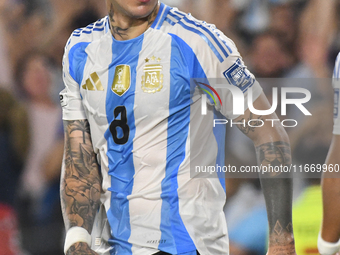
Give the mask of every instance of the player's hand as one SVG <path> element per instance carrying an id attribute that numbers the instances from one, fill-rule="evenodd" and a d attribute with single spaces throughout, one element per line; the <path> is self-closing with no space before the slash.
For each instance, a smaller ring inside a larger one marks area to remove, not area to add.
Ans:
<path id="1" fill-rule="evenodd" d="M 73 244 L 68 250 L 66 254 L 67 255 L 98 255 L 98 253 L 97 253 L 92 250 L 91 249 L 87 243 L 82 242 L 78 242 L 78 243 Z"/>

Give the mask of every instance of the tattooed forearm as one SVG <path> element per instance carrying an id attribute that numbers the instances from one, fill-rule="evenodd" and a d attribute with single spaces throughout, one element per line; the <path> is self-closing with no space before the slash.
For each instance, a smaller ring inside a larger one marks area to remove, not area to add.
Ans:
<path id="1" fill-rule="evenodd" d="M 292 221 L 292 178 L 275 178 L 282 174 L 282 171 L 275 171 L 267 174 L 261 174 L 261 183 L 266 202 L 269 226 L 269 248 L 270 254 L 280 255 L 281 254 L 295 254 Z M 259 165 L 280 169 L 280 166 L 285 166 L 291 164 L 291 153 L 290 146 L 287 142 L 281 141 L 269 142 L 256 147 L 257 158 Z"/>
<path id="2" fill-rule="evenodd" d="M 274 228 L 270 230 L 269 239 L 269 245 L 268 250 L 270 254 L 277 255 L 295 255 L 295 246 L 293 234 L 293 231 L 291 222 L 287 225 L 286 226 L 281 224 L 279 220 L 278 220 L 274 226 Z"/>
<path id="3" fill-rule="evenodd" d="M 238 124 L 237 126 L 243 133 L 247 135 L 248 134 L 251 132 L 253 132 L 257 129 L 256 128 L 263 126 L 263 121 L 262 116 L 259 116 L 258 119 L 253 119 L 253 114 L 251 113 L 250 112 L 249 119 L 246 121 L 244 118 L 237 122 L 245 123 L 244 125 L 242 124 Z"/>
<path id="4" fill-rule="evenodd" d="M 278 142 L 274 142 L 266 143 L 256 147 L 256 153 L 258 164 L 264 166 L 268 166 L 277 167 L 289 165 L 291 164 L 291 153 L 290 146 L 288 143 L 281 141 L 276 141 Z M 278 172 L 271 173 L 271 175 L 277 175 L 281 174 L 279 170 Z"/>
<path id="5" fill-rule="evenodd" d="M 94 219 L 95 213 L 99 205 L 101 189 L 101 180 L 95 154 L 92 147 L 89 125 L 86 120 L 80 120 L 76 121 L 64 121 L 65 137 L 64 159 L 63 166 L 64 170 L 61 182 L 61 198 L 64 220 L 67 229 L 75 226 L 79 226 L 84 228 L 91 232 Z"/>
<path id="6" fill-rule="evenodd" d="M 274 227 L 270 233 L 269 238 L 270 245 L 269 248 L 271 251 L 271 253 L 276 255 L 283 254 L 295 254 L 294 242 L 292 225 L 291 221 L 287 226 L 282 226 L 280 222 L 281 221 L 277 221 Z"/>
<path id="7" fill-rule="evenodd" d="M 96 255 L 98 254 L 93 251 L 92 251 L 88 245 L 84 243 L 77 243 L 73 245 L 72 245 L 67 252 L 66 255 Z"/>

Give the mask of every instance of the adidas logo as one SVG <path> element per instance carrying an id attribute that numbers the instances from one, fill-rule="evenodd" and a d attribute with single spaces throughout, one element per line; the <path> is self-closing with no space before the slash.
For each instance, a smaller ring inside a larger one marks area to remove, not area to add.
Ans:
<path id="1" fill-rule="evenodd" d="M 90 78 L 87 79 L 85 84 L 82 87 L 83 89 L 91 91 L 104 91 L 104 89 L 100 80 L 99 77 L 96 72 L 95 72 L 90 75 Z"/>

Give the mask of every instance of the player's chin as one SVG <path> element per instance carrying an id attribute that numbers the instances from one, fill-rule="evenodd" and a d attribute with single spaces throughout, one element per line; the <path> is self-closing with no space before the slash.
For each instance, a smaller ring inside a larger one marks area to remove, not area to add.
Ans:
<path id="1" fill-rule="evenodd" d="M 144 18 L 150 16 L 157 6 L 158 1 L 152 1 L 150 0 L 150 2 L 140 4 L 134 11 L 133 16 L 136 18 Z"/>

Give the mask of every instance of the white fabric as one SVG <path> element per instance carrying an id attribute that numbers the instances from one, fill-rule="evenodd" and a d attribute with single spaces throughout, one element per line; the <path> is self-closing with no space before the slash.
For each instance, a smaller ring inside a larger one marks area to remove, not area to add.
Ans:
<path id="1" fill-rule="evenodd" d="M 340 251 L 340 240 L 336 243 L 331 243 L 323 240 L 321 236 L 321 233 L 319 233 L 318 240 L 318 248 L 320 255 L 332 255 Z"/>
<path id="2" fill-rule="evenodd" d="M 70 247 L 74 244 L 79 242 L 83 242 L 87 243 L 91 248 L 91 236 L 86 229 L 85 229 L 81 227 L 72 227 L 67 231 L 65 239 L 64 252 L 66 254 Z"/>
<path id="3" fill-rule="evenodd" d="M 334 99 L 334 119 L 333 134 L 338 135 L 340 135 L 340 89 L 340 52 L 336 60 L 333 76 Z"/>

